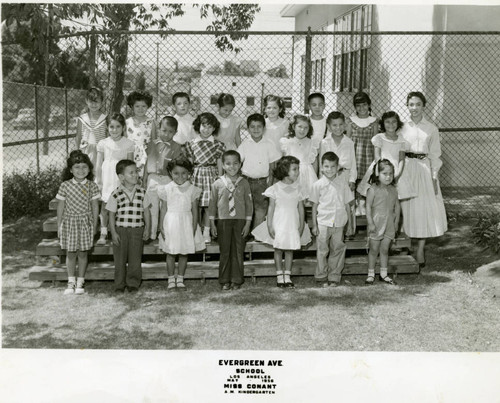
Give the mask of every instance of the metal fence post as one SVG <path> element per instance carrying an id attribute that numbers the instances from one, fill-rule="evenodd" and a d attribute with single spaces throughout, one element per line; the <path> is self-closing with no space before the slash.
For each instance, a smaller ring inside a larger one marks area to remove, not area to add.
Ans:
<path id="1" fill-rule="evenodd" d="M 39 129 L 38 120 L 38 87 L 36 84 L 34 87 L 34 96 L 35 116 L 35 126 L 36 146 L 36 153 L 37 169 L 37 173 L 41 172 L 40 171 L 39 150 L 39 136 L 38 127 Z"/>
<path id="2" fill-rule="evenodd" d="M 304 112 L 306 115 L 309 111 L 308 104 L 308 97 L 311 89 L 312 73 L 311 58 L 312 36 L 311 31 L 311 27 L 308 27 L 308 31 L 306 37 L 305 61 L 304 96 L 303 103 L 304 101 Z"/>
<path id="3" fill-rule="evenodd" d="M 66 147 L 66 156 L 68 156 L 69 148 L 69 130 L 68 111 L 68 90 L 65 86 L 64 90 L 65 108 L 65 129 L 66 139 L 65 143 Z"/>

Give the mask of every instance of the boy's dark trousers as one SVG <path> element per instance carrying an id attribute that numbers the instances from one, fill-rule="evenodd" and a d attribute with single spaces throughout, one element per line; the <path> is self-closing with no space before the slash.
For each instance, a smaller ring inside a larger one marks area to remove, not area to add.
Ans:
<path id="1" fill-rule="evenodd" d="M 116 231 L 120 239 L 119 247 L 113 244 L 113 250 L 115 269 L 115 290 L 123 290 L 126 287 L 139 288 L 142 278 L 142 268 L 141 264 L 143 249 L 143 237 L 144 227 L 139 227 L 133 228 L 116 226 Z"/>
<path id="2" fill-rule="evenodd" d="M 241 219 L 219 219 L 217 222 L 217 235 L 220 251 L 219 276 L 219 283 L 224 284 L 229 283 L 240 284 L 244 284 L 244 254 L 245 242 L 241 234 L 247 220 Z"/>

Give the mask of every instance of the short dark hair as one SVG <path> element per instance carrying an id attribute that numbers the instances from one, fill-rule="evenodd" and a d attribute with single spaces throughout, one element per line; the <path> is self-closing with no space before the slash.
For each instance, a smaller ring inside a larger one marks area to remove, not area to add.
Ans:
<path id="1" fill-rule="evenodd" d="M 177 99 L 180 98 L 187 98 L 188 102 L 191 103 L 190 97 L 188 93 L 184 92 L 177 92 L 173 94 L 172 99 L 172 104 L 176 105 L 175 104 Z"/>
<path id="2" fill-rule="evenodd" d="M 308 103 L 310 103 L 312 99 L 316 98 L 320 98 L 324 103 L 325 101 L 325 97 L 322 93 L 316 92 L 315 93 L 311 93 L 308 97 Z"/>
<path id="3" fill-rule="evenodd" d="M 291 122 L 289 126 L 288 131 L 289 132 L 288 137 L 292 138 L 295 137 L 295 127 L 298 122 L 301 121 L 308 123 L 309 127 L 309 128 L 308 132 L 306 136 L 307 138 L 311 138 L 313 134 L 313 129 L 312 124 L 310 120 L 307 116 L 301 115 L 295 115 L 292 122 Z"/>
<path id="4" fill-rule="evenodd" d="M 177 158 L 176 158 L 168 162 L 167 167 L 167 171 L 168 171 L 170 175 L 171 173 L 176 166 L 178 166 L 184 168 L 191 174 L 193 173 L 193 164 L 186 157 L 182 156 Z"/>
<path id="5" fill-rule="evenodd" d="M 80 163 L 84 163 L 89 167 L 89 172 L 85 179 L 90 180 L 90 181 L 94 179 L 93 168 L 94 168 L 89 156 L 78 149 L 72 151 L 67 159 L 67 163 L 65 169 L 63 170 L 62 177 L 63 181 L 71 179 L 74 177 L 72 172 L 71 172 L 73 165 Z"/>
<path id="6" fill-rule="evenodd" d="M 285 106 L 283 100 L 279 96 L 273 95 L 267 95 L 264 99 L 264 108 L 268 107 L 267 106 L 270 101 L 276 102 L 279 108 L 278 116 L 282 118 L 286 117 L 285 116 Z"/>
<path id="7" fill-rule="evenodd" d="M 233 95 L 225 93 L 221 93 L 218 97 L 217 102 L 218 106 L 222 108 L 223 107 L 226 105 L 231 105 L 235 106 L 236 103 Z"/>
<path id="8" fill-rule="evenodd" d="M 104 96 L 102 90 L 96 87 L 92 87 L 88 89 L 86 96 L 86 100 L 95 102 L 100 101 L 102 102 L 104 100 Z"/>
<path id="9" fill-rule="evenodd" d="M 134 104 L 139 101 L 144 101 L 148 107 L 148 108 L 151 107 L 153 99 L 152 95 L 148 92 L 147 91 L 137 90 L 139 91 L 134 91 L 127 96 L 127 105 L 131 108 L 133 108 Z"/>
<path id="10" fill-rule="evenodd" d="M 418 91 L 413 91 L 415 92 L 410 92 L 407 97 L 407 100 L 406 105 L 408 105 L 409 101 L 412 97 L 416 97 L 420 98 L 422 102 L 424 107 L 425 107 L 427 102 L 425 97 L 423 93 Z"/>
<path id="11" fill-rule="evenodd" d="M 395 173 L 395 169 L 393 164 L 387 159 L 380 159 L 374 164 L 373 168 L 372 173 L 369 179 L 369 183 L 378 185 L 380 183 L 379 178 L 377 174 L 379 172 L 385 167 L 383 166 L 389 166 L 393 169 L 393 174 Z M 395 175 L 393 175 L 393 180 L 390 185 L 395 185 Z"/>
<path id="12" fill-rule="evenodd" d="M 178 128 L 178 123 L 177 119 L 172 116 L 165 116 L 161 119 L 160 123 L 160 127 L 163 122 L 165 122 L 165 124 L 175 129 L 176 131 Z"/>
<path id="13" fill-rule="evenodd" d="M 345 122 L 345 118 L 344 114 L 338 111 L 332 111 L 334 112 L 329 113 L 326 120 L 326 123 L 329 124 L 332 120 L 341 119 Z"/>
<path id="14" fill-rule="evenodd" d="M 330 151 L 327 151 L 321 158 L 321 164 L 323 164 L 325 160 L 339 164 L 339 157 L 334 152 Z"/>
<path id="15" fill-rule="evenodd" d="M 403 124 L 399 116 L 396 112 L 392 111 L 388 111 L 383 114 L 381 118 L 379 123 L 381 132 L 384 133 L 386 132 L 385 123 L 383 122 L 387 119 L 392 118 L 396 118 L 397 122 L 397 130 L 401 129 L 403 126 Z"/>
<path id="16" fill-rule="evenodd" d="M 247 117 L 247 127 L 249 127 L 252 121 L 253 122 L 260 122 L 265 128 L 266 122 L 265 124 L 265 119 L 263 115 L 258 113 L 255 113 Z"/>
<path id="17" fill-rule="evenodd" d="M 291 164 L 300 164 L 300 160 L 293 156 L 282 156 L 278 161 L 276 166 L 273 171 L 273 176 L 278 180 L 283 180 L 284 178 L 288 176 L 290 169 Z"/>
<path id="18" fill-rule="evenodd" d="M 224 163 L 226 157 L 228 157 L 233 156 L 237 158 L 240 163 L 241 163 L 241 155 L 235 150 L 227 150 L 222 154 L 221 161 Z"/>
<path id="19" fill-rule="evenodd" d="M 215 128 L 214 129 L 213 135 L 216 136 L 220 127 L 220 123 L 213 113 L 205 112 L 196 117 L 196 118 L 193 122 L 193 127 L 195 131 L 195 132 L 199 133 L 200 131 L 200 127 L 202 124 L 206 124 L 210 125 Z"/>
<path id="20" fill-rule="evenodd" d="M 115 170 L 117 175 L 123 174 L 124 170 L 129 166 L 133 166 L 132 165 L 136 166 L 136 163 L 133 161 L 128 159 L 124 159 L 117 162 Z"/>

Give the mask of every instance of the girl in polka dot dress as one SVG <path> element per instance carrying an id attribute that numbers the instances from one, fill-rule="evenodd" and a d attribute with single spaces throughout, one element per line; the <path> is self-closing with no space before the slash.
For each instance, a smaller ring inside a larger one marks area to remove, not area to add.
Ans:
<path id="1" fill-rule="evenodd" d="M 88 251 L 93 247 L 93 238 L 96 233 L 99 210 L 98 201 L 100 197 L 98 186 L 93 180 L 93 166 L 88 155 L 79 150 L 71 151 L 70 156 L 67 161 L 67 166 L 63 173 L 63 181 L 56 196 L 59 201 L 57 212 L 58 235 L 60 240 L 61 248 L 67 250 L 68 287 L 63 294 L 84 294 L 84 278 L 88 261 Z M 75 278 L 77 256 L 78 258 L 78 278 Z"/>

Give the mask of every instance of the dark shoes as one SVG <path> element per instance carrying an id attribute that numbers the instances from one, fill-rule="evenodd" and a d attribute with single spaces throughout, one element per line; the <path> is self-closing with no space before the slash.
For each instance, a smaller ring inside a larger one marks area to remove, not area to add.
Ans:
<path id="1" fill-rule="evenodd" d="M 127 287 L 129 293 L 136 293 L 140 290 L 139 289 L 138 287 Z"/>
<path id="2" fill-rule="evenodd" d="M 222 285 L 222 291 L 227 291 L 231 290 L 231 283 L 226 283 Z"/>

